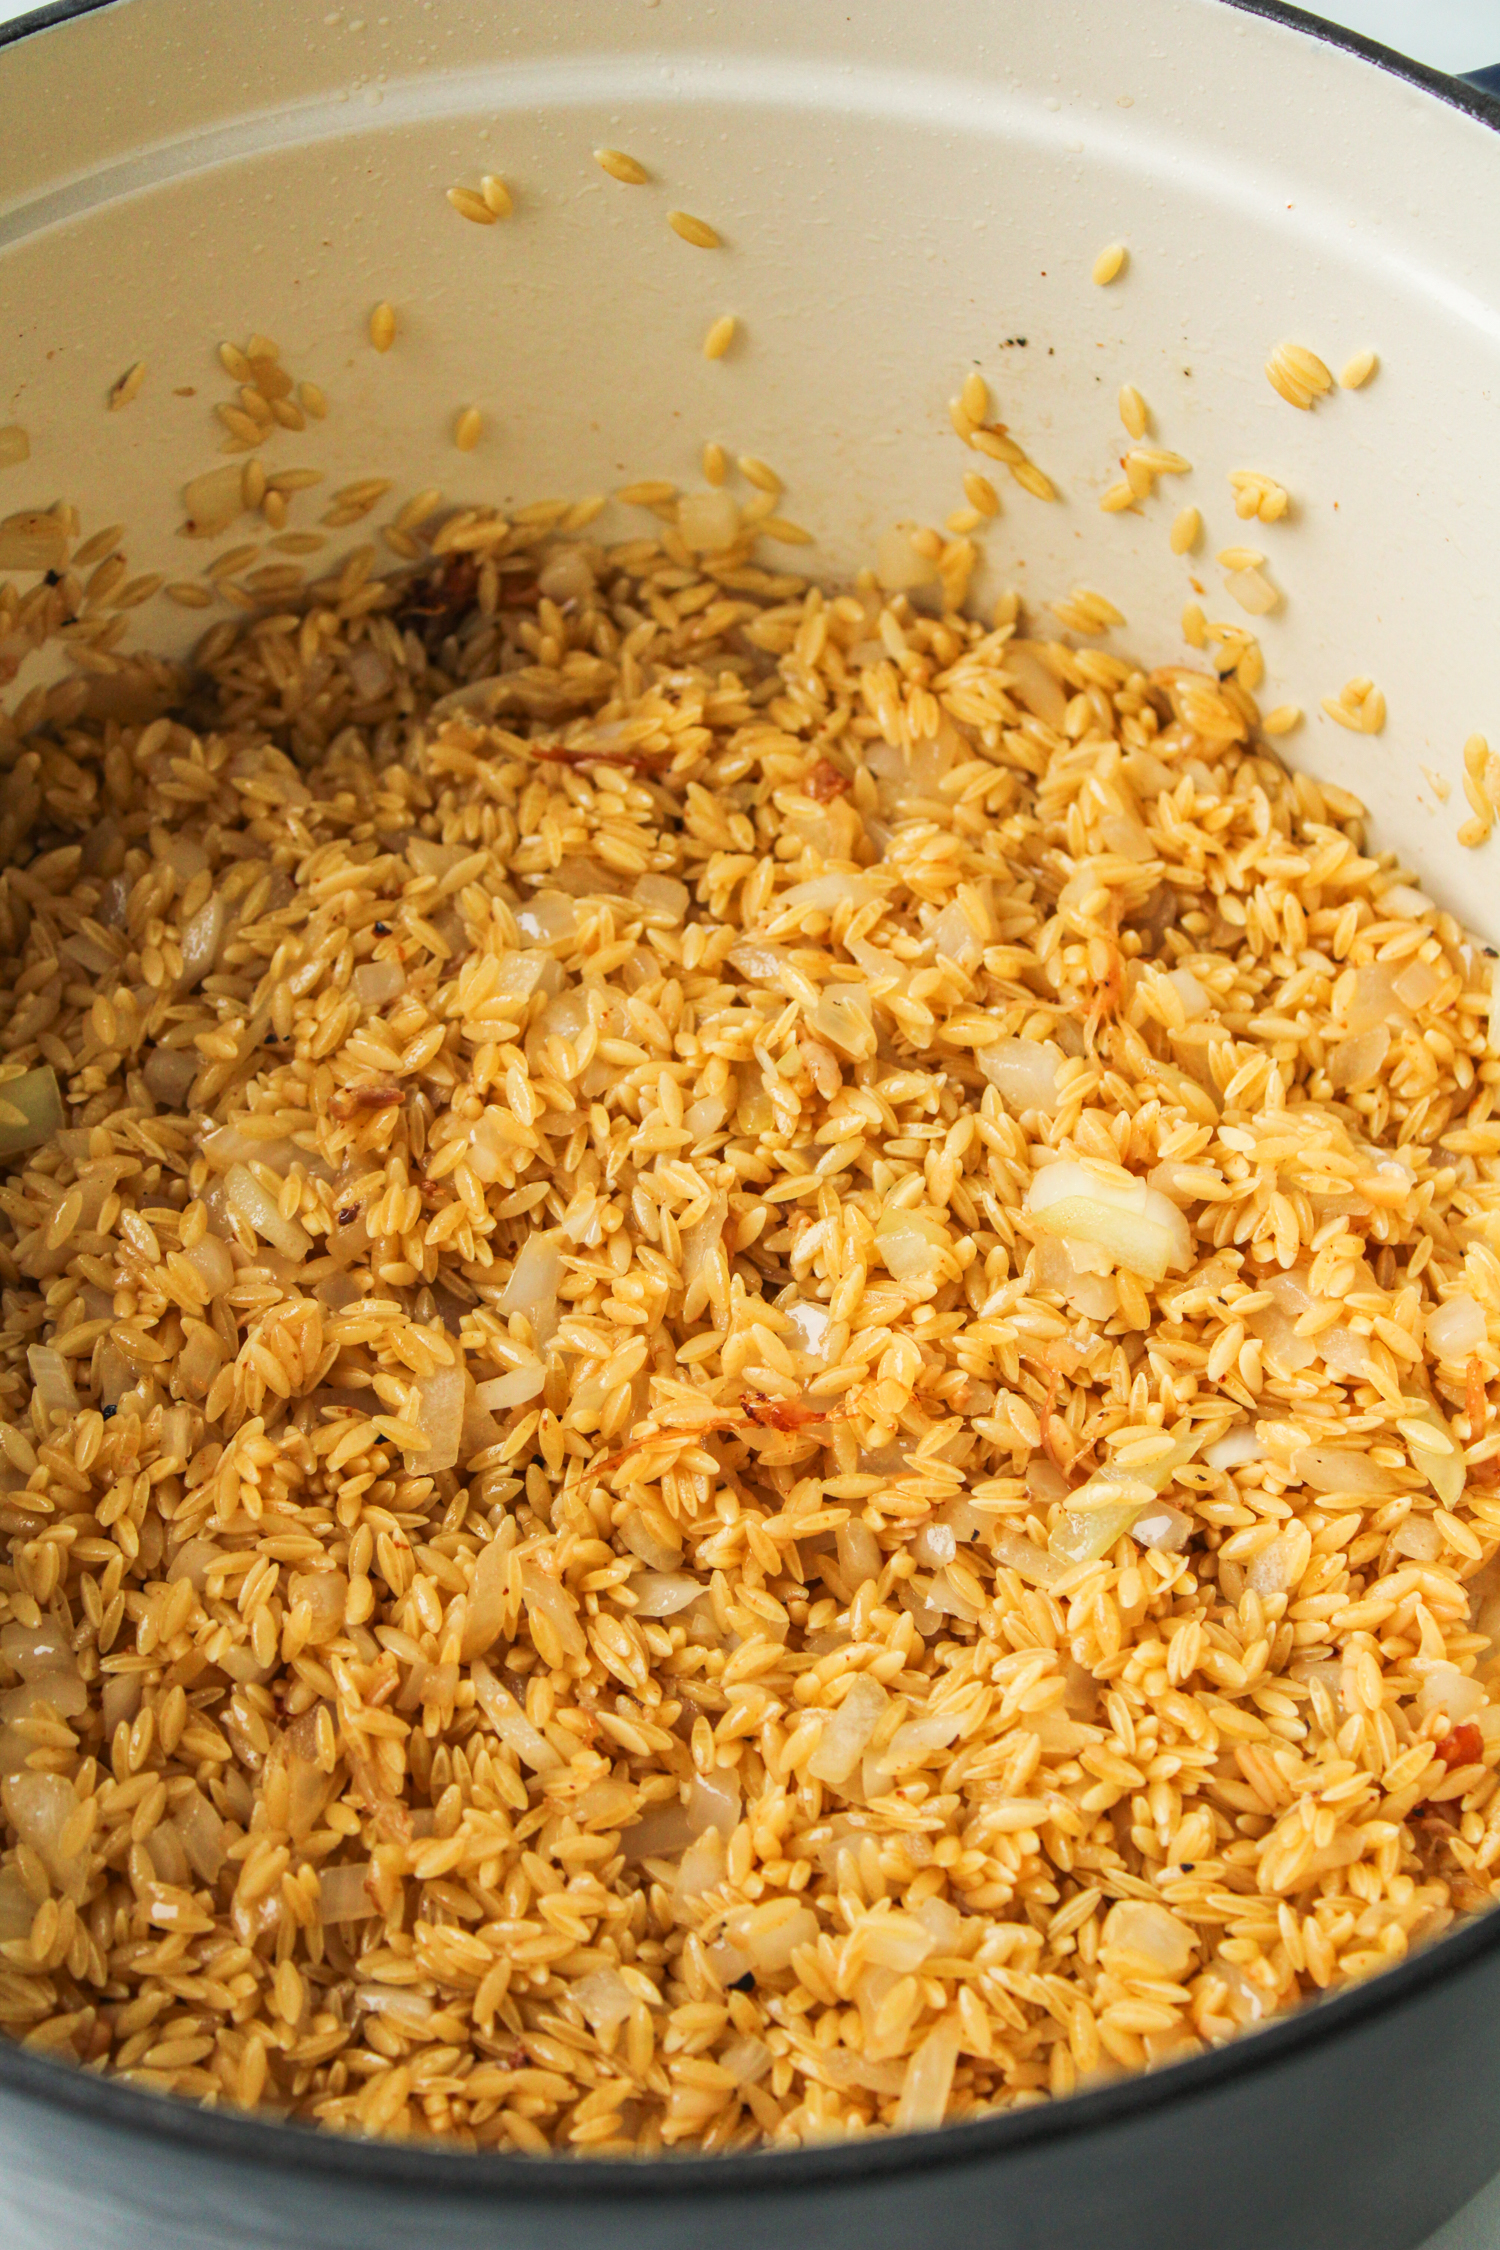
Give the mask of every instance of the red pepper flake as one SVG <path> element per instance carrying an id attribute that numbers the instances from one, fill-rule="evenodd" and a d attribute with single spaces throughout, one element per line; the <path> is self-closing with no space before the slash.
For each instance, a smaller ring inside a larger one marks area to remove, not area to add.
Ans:
<path id="1" fill-rule="evenodd" d="M 1435 1745 L 1437 1755 L 1450 1770 L 1479 1762 L 1483 1757 L 1484 1741 L 1480 1728 L 1472 1721 L 1450 1728 L 1449 1733 Z"/>
<path id="2" fill-rule="evenodd" d="M 401 1086 L 381 1083 L 373 1083 L 362 1086 L 342 1089 L 334 1094 L 329 1105 L 332 1115 L 342 1122 L 361 1114 L 398 1106 L 404 1098 Z"/>

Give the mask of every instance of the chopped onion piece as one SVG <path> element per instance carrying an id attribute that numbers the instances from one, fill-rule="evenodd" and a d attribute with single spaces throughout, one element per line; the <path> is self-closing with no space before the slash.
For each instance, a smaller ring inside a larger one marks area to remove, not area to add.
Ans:
<path id="1" fill-rule="evenodd" d="M 538 1359 L 525 1363 L 501 1376 L 487 1380 L 476 1387 L 475 1397 L 480 1406 L 491 1413 L 522 1404 L 538 1395 L 544 1387 L 546 1377 L 544 1365 Z"/>
<path id="2" fill-rule="evenodd" d="M 824 1723 L 822 1734 L 807 1763 L 807 1771 L 813 1778 L 836 1785 L 848 1779 L 858 1763 L 890 1699 L 884 1687 L 868 1673 L 859 1673 L 836 1711 Z"/>
<path id="3" fill-rule="evenodd" d="M 723 487 L 711 487 L 684 494 L 677 504 L 677 529 L 689 550 L 696 553 L 718 551 L 730 547 L 738 536 L 740 525 L 740 509 L 732 494 Z"/>
<path id="4" fill-rule="evenodd" d="M 195 988 L 215 965 L 225 926 L 225 908 L 223 898 L 214 893 L 192 917 L 181 932 L 182 971 L 179 983 L 182 990 Z"/>
<path id="5" fill-rule="evenodd" d="M 147 1056 L 142 1071 L 143 1080 L 154 1101 L 174 1110 L 183 1104 L 202 1064 L 202 1057 L 185 1051 L 156 1045 Z"/>
<path id="6" fill-rule="evenodd" d="M 1463 1361 L 1484 1346 L 1487 1332 L 1484 1313 L 1472 1295 L 1460 1291 L 1428 1313 L 1425 1326 L 1426 1342 L 1439 1358 L 1452 1362 Z"/>
<path id="7" fill-rule="evenodd" d="M 63 1126 L 63 1106 L 56 1072 L 47 1064 L 0 1083 L 0 1160 L 49 1142 Z"/>
<path id="8" fill-rule="evenodd" d="M 634 885 L 633 894 L 636 903 L 653 916 L 661 916 L 674 926 L 682 923 L 692 900 L 688 886 L 675 878 L 655 873 L 646 873 L 639 877 Z"/>
<path id="9" fill-rule="evenodd" d="M 528 1559 L 522 1566 L 523 1597 L 534 1624 L 539 1620 L 549 1626 L 566 1654 L 576 1656 L 587 1654 L 587 1642 L 573 1598 L 559 1581 L 542 1570 L 537 1563 Z"/>
<path id="10" fill-rule="evenodd" d="M 1456 1726 L 1473 1718 L 1487 1704 L 1488 1696 L 1479 1682 L 1462 1674 L 1456 1666 L 1445 1661 L 1428 1663 L 1416 1700 L 1418 1719 L 1424 1719 L 1435 1711 L 1442 1710 Z"/>
<path id="11" fill-rule="evenodd" d="M 1277 1535 L 1251 1559 L 1246 1569 L 1246 1584 L 1252 1592 L 1264 1597 L 1292 1591 L 1299 1585 L 1311 1559 L 1312 1546 L 1311 1535 L 1301 1523 L 1293 1523 Z"/>
<path id="12" fill-rule="evenodd" d="M 842 1055 L 854 1060 L 868 1059 L 876 1053 L 877 1041 L 873 1025 L 873 1003 L 868 989 L 864 985 L 841 984 L 825 988 L 810 1019 L 813 1031 Z"/>
<path id="13" fill-rule="evenodd" d="M 34 1345 L 27 1349 L 28 1366 L 35 1389 L 47 1414 L 75 1415 L 79 1407 L 79 1399 L 66 1361 L 54 1347 Z"/>
<path id="14" fill-rule="evenodd" d="M 539 1344 L 549 1339 L 556 1327 L 556 1296 L 562 1273 L 562 1255 L 552 1233 L 538 1229 L 527 1236 L 499 1302 L 499 1310 L 507 1315 L 518 1311 L 526 1315 Z"/>
<path id="15" fill-rule="evenodd" d="M 1221 1472 L 1264 1458 L 1265 1449 L 1252 1424 L 1246 1423 L 1235 1426 L 1204 1449 L 1202 1458 L 1206 1466 Z"/>
<path id="16" fill-rule="evenodd" d="M 471 1662 L 490 1648 L 503 1630 L 509 1582 L 509 1548 L 498 1539 L 493 1539 L 480 1550 L 468 1591 L 466 1620 L 459 1653 L 462 1662 Z"/>
<path id="17" fill-rule="evenodd" d="M 994 1559 L 1002 1567 L 1013 1570 L 1027 1582 L 1043 1587 L 1049 1586 L 1065 1575 L 1072 1564 L 1038 1547 L 1008 1525 L 997 1530 L 993 1544 Z"/>
<path id="18" fill-rule="evenodd" d="M 716 1770 L 708 1776 L 696 1776 L 690 1788 L 686 1809 L 689 1824 L 695 1837 L 715 1828 L 727 1843 L 739 1822 L 742 1808 L 742 1795 L 738 1776 L 734 1769 Z"/>
<path id="19" fill-rule="evenodd" d="M 906 2066 L 895 2122 L 897 2131 L 908 2131 L 941 2125 L 945 2114 L 963 2037 L 957 2010 L 943 2015 L 913 2051 Z"/>
<path id="20" fill-rule="evenodd" d="M 884 1559 L 878 1538 L 872 1528 L 861 1517 L 854 1517 L 836 1530 L 836 1550 L 840 1573 L 852 1592 L 864 1583 L 880 1577 Z"/>
<path id="21" fill-rule="evenodd" d="M 432 1372 L 417 1379 L 416 1387 L 419 1397 L 418 1416 L 426 1442 L 425 1447 L 405 1454 L 406 1465 L 413 1474 L 426 1475 L 454 1467 L 458 1461 L 465 1403 L 466 1382 L 464 1368 L 459 1364 L 435 1367 Z"/>
<path id="22" fill-rule="evenodd" d="M 1121 1973 L 1128 1973 L 1129 1968 L 1175 1981 L 1183 1976 L 1200 1944 L 1195 1930 L 1157 1903 L 1132 1899 L 1118 1901 L 1105 1916 L 1101 1936 L 1101 1955 L 1125 1956 Z"/>
<path id="23" fill-rule="evenodd" d="M 1379 1071 L 1390 1049 L 1391 1033 L 1383 1023 L 1371 1029 L 1341 1040 L 1328 1054 L 1326 1066 L 1329 1084 L 1337 1090 L 1354 1089 L 1369 1083 Z"/>
<path id="24" fill-rule="evenodd" d="M 517 929 L 524 943 L 530 945 L 548 945 L 576 937 L 578 926 L 576 907 L 571 896 L 561 890 L 547 889 L 536 893 L 513 910 Z"/>
<path id="25" fill-rule="evenodd" d="M 1070 1244 L 1079 1243 L 1101 1250 L 1116 1263 L 1150 1281 L 1161 1282 L 1168 1270 L 1184 1271 L 1192 1264 L 1192 1238 L 1184 1215 L 1168 1198 L 1125 1171 L 1063 1158 L 1032 1175 L 1024 1206 L 1038 1225 Z"/>
<path id="26" fill-rule="evenodd" d="M 521 1761 L 538 1773 L 552 1772 L 563 1763 L 559 1754 L 526 1716 L 514 1698 L 510 1696 L 485 1662 L 476 1659 L 470 1669 L 476 1699 L 500 1740 L 510 1748 Z"/>
<path id="27" fill-rule="evenodd" d="M 364 1007 L 376 1008 L 397 997 L 405 987 L 405 972 L 399 963 L 389 960 L 365 962 L 354 971 L 352 982 L 356 997 Z"/>
<path id="28" fill-rule="evenodd" d="M 1071 1495 L 1071 1503 L 1050 1534 L 1049 1554 L 1071 1565 L 1098 1559 L 1132 1528 L 1157 1496 L 1168 1487 L 1176 1470 L 1192 1459 L 1203 1439 L 1202 1431 L 1175 1442 L 1170 1452 L 1151 1464 L 1126 1469 L 1110 1464 L 1099 1470 Z"/>
<path id="29" fill-rule="evenodd" d="M 629 2018 L 638 2002 L 617 1969 L 606 1968 L 590 1972 L 570 1985 L 570 1997 L 580 2008 L 594 2032 L 606 2033 L 615 2029 Z"/>
<path id="30" fill-rule="evenodd" d="M 731 1943 L 746 1954 L 757 1971 L 764 1975 L 776 1974 L 790 1967 L 793 1953 L 801 1947 L 817 1943 L 819 1927 L 816 1915 L 793 1896 L 780 1896 L 757 1906 L 736 1908 L 727 1918 L 726 1933 Z"/>
<path id="31" fill-rule="evenodd" d="M 1050 1041 L 1032 1042 L 1009 1038 L 978 1049 L 976 1058 L 983 1075 L 996 1087 L 1009 1107 L 1019 1113 L 1036 1109 L 1049 1116 L 1055 1113 L 1059 1101 L 1057 1077 L 1065 1058 L 1061 1049 Z"/>
<path id="32" fill-rule="evenodd" d="M 71 1639 L 63 1626 L 56 1620 L 44 1617 L 34 1628 L 14 1621 L 0 1628 L 0 1655 L 27 1680 L 37 1679 L 49 1673 L 75 1670 L 75 1656 Z"/>
<path id="33" fill-rule="evenodd" d="M 233 1164 L 225 1182 L 229 1206 L 251 1230 L 292 1262 L 299 1263 L 306 1258 L 312 1246 L 310 1237 L 297 1221 L 285 1218 L 274 1199 L 242 1164 Z"/>
<path id="34" fill-rule="evenodd" d="M 913 536 L 920 527 L 908 521 L 894 525 L 880 534 L 875 549 L 875 575 L 881 587 L 888 593 L 907 592 L 929 583 L 935 575 L 936 566 L 928 556 L 919 552 L 913 543 Z"/>
<path id="35" fill-rule="evenodd" d="M 1167 1503 L 1157 1502 L 1149 1507 L 1132 1526 L 1131 1535 L 1141 1547 L 1158 1552 L 1175 1553 L 1185 1550 L 1192 1535 L 1193 1518 Z"/>
<path id="36" fill-rule="evenodd" d="M 1005 648 L 1002 659 L 1007 685 L 1014 698 L 1028 713 L 1056 731 L 1064 729 L 1067 708 L 1067 694 L 1046 657 L 1044 644 L 1012 639 Z"/>
<path id="37" fill-rule="evenodd" d="M 1328 1445 L 1309 1444 L 1292 1453 L 1289 1465 L 1291 1474 L 1319 1493 L 1346 1494 L 1360 1498 L 1392 1497 L 1401 1490 L 1399 1482 L 1391 1472 L 1370 1461 L 1364 1452 Z"/>
<path id="38" fill-rule="evenodd" d="M 649 1618 L 668 1617 L 688 1607 L 707 1592 L 706 1583 L 689 1573 L 645 1571 L 629 1580 L 629 1590 L 635 1597 L 635 1614 Z"/>
<path id="39" fill-rule="evenodd" d="M 63 569 L 67 557 L 68 534 L 62 516 L 36 511 L 20 511 L 0 520 L 0 569 L 43 572 Z"/>
<path id="40" fill-rule="evenodd" d="M 1414 1468 L 1424 1475 L 1442 1506 L 1451 1512 L 1461 1504 L 1465 1490 L 1466 1473 L 1463 1449 L 1439 1410 L 1430 1400 L 1406 1398 L 1402 1401 L 1407 1413 L 1402 1420 L 1413 1419 L 1433 1432 L 1434 1442 L 1430 1445 L 1419 1442 L 1419 1438 L 1406 1431 L 1409 1456 Z"/>
<path id="41" fill-rule="evenodd" d="M 211 1885 L 216 1882 L 227 1855 L 226 1825 L 209 1799 L 196 1786 L 180 1806 L 175 1817 L 177 1830 L 191 1867 L 203 1882 Z"/>
<path id="42" fill-rule="evenodd" d="M 356 1922 L 372 1918 L 379 1911 L 371 1894 L 370 1881 L 374 1864 L 368 1860 L 321 1868 L 319 1876 L 319 1915 L 324 1925 Z"/>
<path id="43" fill-rule="evenodd" d="M 924 1282 L 940 1274 L 952 1248 L 947 1228 L 935 1218 L 904 1209 L 884 1210 L 876 1222 L 876 1245 L 891 1277 L 903 1283 Z"/>
<path id="44" fill-rule="evenodd" d="M 188 519 L 185 531 L 190 537 L 211 538 L 224 530 L 241 513 L 243 488 L 242 470 L 236 465 L 228 465 L 205 473 L 191 480 L 183 487 L 182 496 Z"/>

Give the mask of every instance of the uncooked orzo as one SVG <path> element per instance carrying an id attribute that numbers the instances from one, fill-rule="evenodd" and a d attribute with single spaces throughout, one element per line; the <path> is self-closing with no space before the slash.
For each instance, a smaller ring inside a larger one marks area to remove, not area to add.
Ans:
<path id="1" fill-rule="evenodd" d="M 390 529 L 417 568 L 393 583 L 363 547 L 269 613 L 212 626 L 190 671 L 121 654 L 22 700 L 1 789 L 0 1346 L 0 2024 L 33 2047 L 146 2086 L 351 2129 L 537 2152 L 775 2145 L 1016 2107 L 1192 2052 L 1383 1967 L 1490 1897 L 1500 1853 L 1500 1431 L 1500 1260 L 1492 1246 L 1500 1012 L 1490 958 L 1364 837 L 1350 796 L 1283 769 L 1261 742 L 1244 628 L 1195 621 L 1229 675 L 1064 645 L 1005 598 L 989 625 L 962 615 L 973 546 L 898 526 L 887 573 L 832 594 L 766 569 L 718 448 L 703 492 L 636 486 L 647 528 L 608 549 L 578 534 L 603 503 L 450 514 L 427 492 Z M 70 513 L 32 523 L 59 583 L 0 593 L 9 646 L 59 630 L 82 599 Z M 1120 614 L 1083 588 L 1059 612 L 1096 637 Z"/>

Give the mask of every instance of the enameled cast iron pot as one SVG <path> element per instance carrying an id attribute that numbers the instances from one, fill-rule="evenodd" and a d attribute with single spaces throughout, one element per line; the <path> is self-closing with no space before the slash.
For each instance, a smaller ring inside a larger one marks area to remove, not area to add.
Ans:
<path id="1" fill-rule="evenodd" d="M 1275 559 L 1287 606 L 1261 626 L 1271 702 L 1317 703 L 1356 672 L 1377 677 L 1391 714 L 1379 739 L 1313 720 L 1289 740 L 1291 759 L 1358 791 L 1428 885 L 1481 934 L 1500 935 L 1493 864 L 1455 845 L 1464 738 L 1500 721 L 1500 264 L 1500 106 L 1268 0 L 862 0 L 857 10 L 779 0 L 510 0 L 203 0 L 63 0 L 0 32 L 0 417 L 29 429 L 31 461 L 4 473 L 4 509 L 76 500 L 90 526 L 126 522 L 133 569 L 183 574 L 178 487 L 214 462 L 215 343 L 262 330 L 332 398 L 330 419 L 285 449 L 338 483 L 379 472 L 501 505 L 663 473 L 691 485 L 705 437 L 773 459 L 828 576 L 854 567 L 893 519 L 941 520 L 958 485 L 945 400 L 975 363 L 1064 504 L 1007 497 L 995 577 L 1041 599 L 1082 579 L 1113 597 L 1143 658 L 1174 656 L 1189 564 L 1170 555 L 1161 518 L 1102 517 L 1096 497 L 1117 474 L 1116 388 L 1140 385 L 1219 542 L 1234 535 L 1226 472 L 1267 468 L 1299 499 Z M 1410 2250 L 1500 2164 L 1500 1918 L 1490 1917 L 1383 1977 L 1201 2059 L 1052 2106 L 928 2135 L 758 2157 L 560 2164 L 341 2142 L 251 2118 L 199 2112 L 0 2046 L 0 2243 L 23 2250 L 592 2250 L 592 2245 L 903 2250 L 922 2240 L 1002 2250 Z M 1264 359 L 1286 337 L 1338 365 L 1367 345 L 1383 362 L 1371 386 L 1297 415 L 1266 384 Z M 515 185 L 517 218 L 491 231 L 456 222 L 441 191 L 491 169 Z M 663 187 L 625 194 L 588 160 L 601 142 L 643 155 Z M 711 218 L 727 247 L 706 259 L 661 224 L 668 201 Z M 104 413 L 108 384 L 141 357 L 150 379 L 128 414 Z M 398 305 L 402 349 L 373 354 L 365 327 L 377 299 Z M 745 329 L 728 361 L 702 359 L 708 322 L 733 308 Z M 487 419 L 478 453 L 453 453 L 453 413 L 475 403 Z M 1117 239 L 1131 258 L 1112 288 L 1091 286 L 1095 254 Z M 156 645 L 196 620 L 157 604 Z"/>

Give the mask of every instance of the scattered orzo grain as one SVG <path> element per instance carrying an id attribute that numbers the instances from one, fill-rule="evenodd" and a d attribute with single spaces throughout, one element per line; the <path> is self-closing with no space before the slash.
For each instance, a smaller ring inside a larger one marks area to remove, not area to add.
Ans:
<path id="1" fill-rule="evenodd" d="M 1358 676 L 1346 682 L 1337 695 L 1320 699 L 1320 707 L 1328 716 L 1347 729 L 1372 734 L 1380 732 L 1385 722 L 1386 704 L 1384 695 L 1367 676 Z"/>
<path id="2" fill-rule="evenodd" d="M 499 214 L 493 209 L 483 193 L 463 186 L 453 186 L 446 190 L 446 199 L 456 212 L 472 223 L 488 226 L 495 224 Z"/>
<path id="3" fill-rule="evenodd" d="M 369 339 L 374 348 L 382 353 L 389 351 L 395 339 L 397 324 L 394 307 L 387 301 L 381 300 L 372 310 L 369 320 Z"/>
<path id="4" fill-rule="evenodd" d="M 702 219 L 680 210 L 672 210 L 667 213 L 667 222 L 673 231 L 683 240 L 695 246 L 707 249 L 713 249 L 721 246 L 721 238 L 713 226 Z"/>
<path id="5" fill-rule="evenodd" d="M 1118 408 L 1121 420 L 1131 438 L 1140 439 L 1146 435 L 1149 427 L 1149 411 L 1143 396 L 1137 387 L 1130 383 L 1121 387 L 1118 396 Z"/>
<path id="6" fill-rule="evenodd" d="M 1377 370 L 1379 363 L 1377 354 L 1372 349 L 1365 349 L 1351 357 L 1340 372 L 1339 381 L 1341 387 L 1348 389 L 1358 389 L 1363 387 Z"/>
<path id="7" fill-rule="evenodd" d="M 1278 521 L 1286 515 L 1289 505 L 1289 494 L 1274 479 L 1255 471 L 1235 471 L 1229 473 L 1229 482 L 1234 495 L 1235 512 L 1243 521 L 1255 518 L 1267 522 Z"/>
<path id="8" fill-rule="evenodd" d="M 650 178 L 649 171 L 633 157 L 622 151 L 606 148 L 598 148 L 593 151 L 595 160 L 611 177 L 625 184 L 646 184 Z"/>
<path id="9" fill-rule="evenodd" d="M 706 333 L 702 347 L 704 356 L 712 361 L 725 356 L 734 340 L 738 324 L 734 314 L 724 314 L 714 321 Z"/>
<path id="10" fill-rule="evenodd" d="M 1333 386 L 1333 377 L 1321 359 L 1304 346 L 1288 343 L 1278 345 L 1267 362 L 1265 372 L 1274 389 L 1289 403 L 1303 410 L 1310 409 L 1318 397 L 1327 393 Z"/>
<path id="11" fill-rule="evenodd" d="M 1170 545 L 1173 553 L 1181 555 L 1192 551 L 1198 542 L 1202 527 L 1201 516 L 1197 507 L 1189 506 L 1179 511 L 1172 523 L 1170 534 Z"/>
<path id="12" fill-rule="evenodd" d="M 1111 283 L 1123 272 L 1127 259 L 1127 248 L 1122 244 L 1116 243 L 1108 246 L 1097 255 L 1092 267 L 1092 281 L 1101 287 Z"/>
<path id="13" fill-rule="evenodd" d="M 461 450 L 466 452 L 474 450 L 480 440 L 484 428 L 482 412 L 476 407 L 470 406 L 460 411 L 456 417 L 453 429 L 453 443 Z"/>

